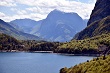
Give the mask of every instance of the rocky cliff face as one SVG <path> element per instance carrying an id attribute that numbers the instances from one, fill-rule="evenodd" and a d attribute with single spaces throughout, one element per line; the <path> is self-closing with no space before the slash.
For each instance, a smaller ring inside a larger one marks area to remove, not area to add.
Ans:
<path id="1" fill-rule="evenodd" d="M 93 10 L 89 20 L 88 25 L 89 25 L 95 21 L 102 19 L 110 15 L 110 0 L 97 0 L 96 4 L 95 5 L 94 10 Z"/>
<path id="2" fill-rule="evenodd" d="M 86 28 L 75 36 L 75 39 L 82 39 L 91 37 L 105 33 L 109 33 L 110 31 L 110 27 L 109 29 L 110 25 L 110 0 L 97 0 L 97 1 L 91 15 L 87 25 L 88 25 Z"/>

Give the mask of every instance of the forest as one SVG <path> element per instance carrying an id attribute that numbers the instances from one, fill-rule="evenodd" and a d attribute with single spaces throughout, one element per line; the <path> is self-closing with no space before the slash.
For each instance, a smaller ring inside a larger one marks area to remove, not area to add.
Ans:
<path id="1" fill-rule="evenodd" d="M 89 61 L 88 59 L 87 62 L 83 63 L 78 64 L 80 65 L 75 65 L 74 67 L 68 68 L 66 67 L 61 69 L 60 72 L 61 73 L 110 73 L 110 55 L 106 56 L 103 55 L 103 56 L 95 58 L 94 59 Z"/>
<path id="2" fill-rule="evenodd" d="M 53 51 L 55 53 L 62 53 L 75 54 L 79 54 L 83 55 L 87 54 L 91 55 L 92 54 L 109 54 L 110 52 L 109 48 L 110 46 L 109 47 L 110 43 L 110 34 L 104 34 L 90 38 L 89 38 L 82 40 L 73 40 L 69 42 L 62 43 L 58 42 L 48 42 L 44 41 L 28 40 L 18 40 L 12 37 L 5 34 L 0 34 L 0 50 L 3 51 L 9 51 L 13 50 L 22 51 L 29 51 L 27 52 L 32 51 L 30 52 L 35 51 Z"/>
<path id="3" fill-rule="evenodd" d="M 91 38 L 87 38 L 82 40 L 73 40 L 69 42 L 65 43 L 62 43 L 59 47 L 58 45 L 57 49 L 54 50 L 54 52 L 61 53 L 78 54 L 83 54 L 81 55 L 86 54 L 105 54 L 105 53 L 109 54 L 110 52 L 109 53 L 110 41 L 110 34 L 101 34 L 103 35 L 99 35 Z"/>
<path id="4" fill-rule="evenodd" d="M 23 41 L 24 40 L 21 41 L 24 46 L 25 44 L 25 48 L 24 49 L 31 52 L 38 51 L 52 51 L 57 48 L 58 44 L 59 45 L 61 44 L 58 42 L 49 42 L 43 41 L 39 42 L 35 40 L 31 40 Z"/>
<path id="5" fill-rule="evenodd" d="M 12 52 L 15 51 L 13 52 L 22 51 L 30 52 L 39 51 L 52 51 L 57 48 L 58 45 L 59 47 L 60 43 L 58 42 L 49 42 L 43 41 L 29 40 L 18 40 L 8 35 L 1 33 L 0 36 L 0 41 L 1 39 L 0 44 L 0 51 L 8 52 Z"/>
<path id="6" fill-rule="evenodd" d="M 5 34 L 1 33 L 0 34 L 0 51 L 4 51 L 9 52 L 7 51 L 11 52 L 13 50 L 21 50 L 22 51 L 23 50 L 23 46 L 21 42 L 14 38 Z"/>

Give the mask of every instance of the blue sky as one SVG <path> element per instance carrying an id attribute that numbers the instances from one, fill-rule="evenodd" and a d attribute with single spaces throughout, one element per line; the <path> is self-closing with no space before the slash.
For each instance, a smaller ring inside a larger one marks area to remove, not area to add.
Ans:
<path id="1" fill-rule="evenodd" d="M 92 9 L 93 9 L 95 4 L 95 0 L 0 0 L 0 18 L 8 22 L 16 19 L 20 19 L 29 18 L 37 21 L 40 20 L 45 19 L 50 12 L 55 9 L 56 9 L 66 12 L 75 12 L 79 14 L 83 19 L 88 19 L 91 13 Z"/>

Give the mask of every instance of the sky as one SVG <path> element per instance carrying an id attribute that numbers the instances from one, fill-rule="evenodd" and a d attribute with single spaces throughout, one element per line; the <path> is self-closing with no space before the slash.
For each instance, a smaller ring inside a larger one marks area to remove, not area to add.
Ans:
<path id="1" fill-rule="evenodd" d="M 5 20 L 3 21 L 9 22 L 16 19 L 22 19 L 27 18 L 32 19 L 38 21 L 46 18 L 49 13 L 55 9 L 57 9 L 61 11 L 67 12 L 70 13 L 68 12 L 73 12 L 78 13 L 78 15 L 82 17 L 84 19 L 89 19 L 91 13 L 94 7 L 96 0 L 0 0 L 0 19 Z"/>

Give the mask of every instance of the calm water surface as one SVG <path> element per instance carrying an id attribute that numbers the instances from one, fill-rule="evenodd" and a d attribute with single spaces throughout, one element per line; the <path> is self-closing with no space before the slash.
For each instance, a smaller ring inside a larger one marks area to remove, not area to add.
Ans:
<path id="1" fill-rule="evenodd" d="M 0 73 L 59 73 L 59 70 L 63 67 L 70 67 L 74 65 L 78 64 L 82 62 L 84 62 L 88 60 L 90 60 L 94 57 L 80 56 L 65 56 L 56 54 L 46 53 L 0 53 Z"/>

